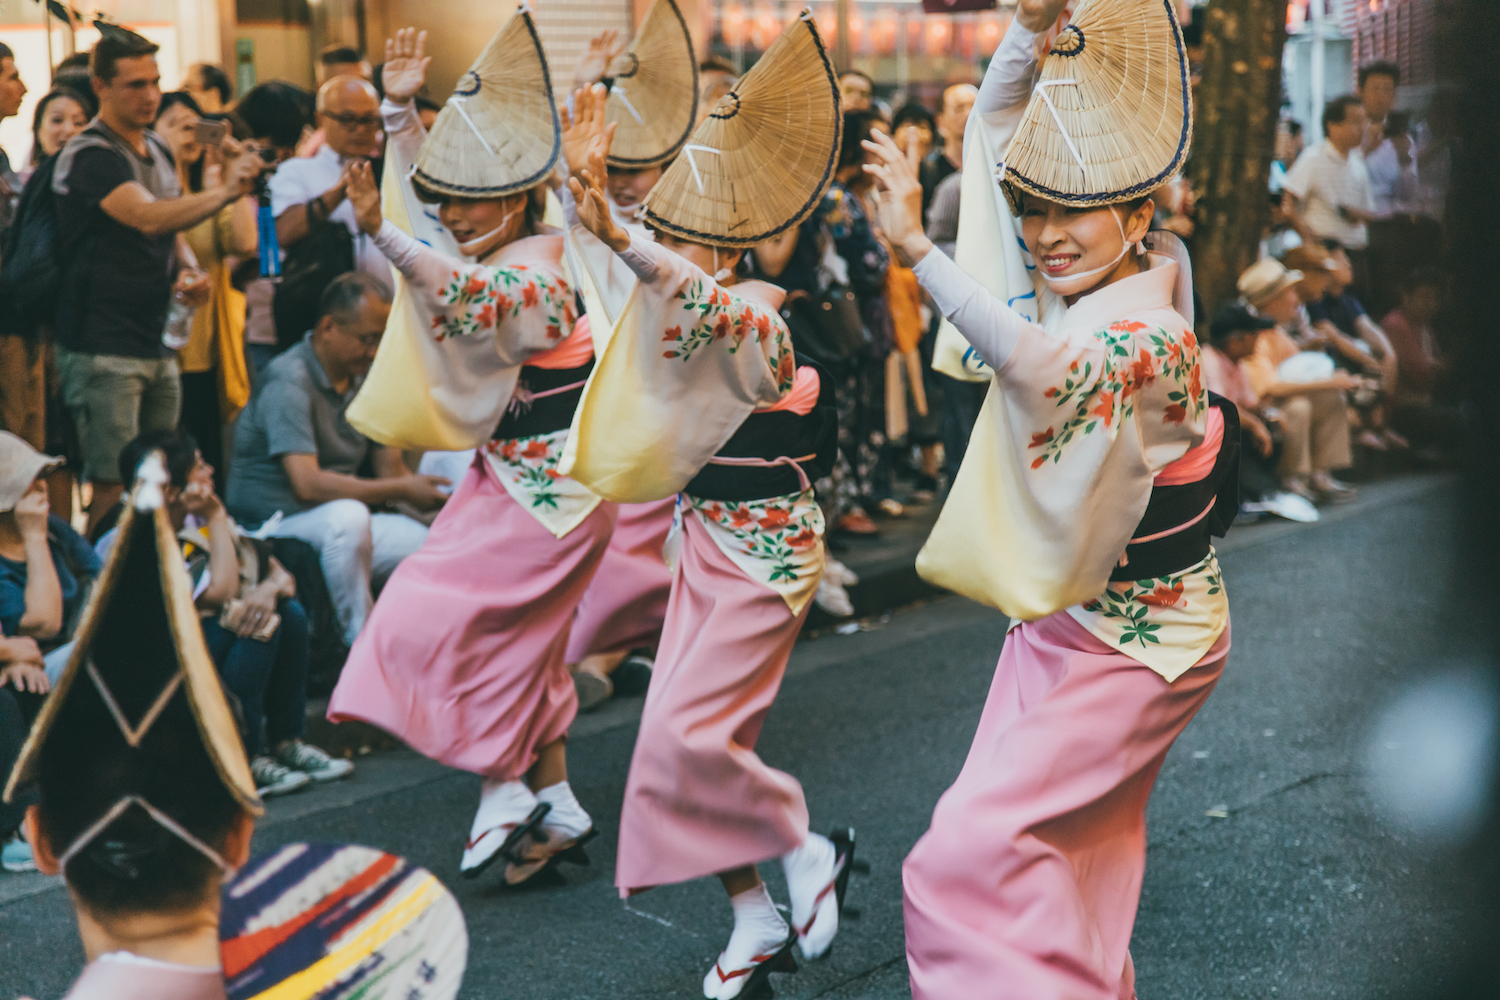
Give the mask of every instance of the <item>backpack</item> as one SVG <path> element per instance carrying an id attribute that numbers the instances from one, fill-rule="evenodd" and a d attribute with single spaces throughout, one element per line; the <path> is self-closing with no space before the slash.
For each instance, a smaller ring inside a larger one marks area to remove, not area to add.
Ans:
<path id="1" fill-rule="evenodd" d="M 355 269 L 354 239 L 341 221 L 325 219 L 313 224 L 302 239 L 286 248 L 281 279 L 277 285 L 273 302 L 273 314 L 278 350 L 284 350 L 298 342 L 317 323 L 319 305 L 323 293 L 336 277 Z"/>
<path id="2" fill-rule="evenodd" d="M 55 153 L 38 165 L 24 186 L 12 225 L 0 235 L 0 333 L 19 335 L 33 342 L 39 339 L 42 326 L 52 322 L 64 283 L 65 266 L 57 244 L 56 198 L 52 187 L 57 158 Z"/>

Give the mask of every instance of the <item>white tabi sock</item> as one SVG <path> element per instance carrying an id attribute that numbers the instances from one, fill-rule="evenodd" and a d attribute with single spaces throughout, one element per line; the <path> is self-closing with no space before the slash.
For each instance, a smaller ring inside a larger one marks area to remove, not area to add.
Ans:
<path id="1" fill-rule="evenodd" d="M 799 936 L 799 949 L 806 958 L 815 959 L 826 953 L 838 930 L 838 911 L 836 893 L 829 887 L 834 878 L 838 852 L 831 840 L 817 833 L 809 833 L 802 845 L 781 857 L 792 906 L 792 923 Z"/>
<path id="2" fill-rule="evenodd" d="M 763 883 L 733 896 L 730 900 L 735 919 L 734 930 L 715 967 L 709 970 L 704 981 L 704 995 L 711 1000 L 721 1000 L 738 996 L 748 976 L 732 974 L 737 971 L 755 965 L 757 957 L 771 955 L 780 949 L 789 936 L 789 929 Z"/>
<path id="3" fill-rule="evenodd" d="M 551 804 L 551 808 L 543 823 L 552 840 L 562 842 L 575 839 L 587 833 L 593 826 L 592 819 L 579 803 L 566 780 L 542 789 L 536 793 L 537 801 Z"/>
<path id="4" fill-rule="evenodd" d="M 475 839 L 488 830 L 510 823 L 519 823 L 525 820 L 536 806 L 539 799 L 522 780 L 498 781 L 486 778 L 482 785 L 480 802 L 471 828 L 470 839 Z"/>

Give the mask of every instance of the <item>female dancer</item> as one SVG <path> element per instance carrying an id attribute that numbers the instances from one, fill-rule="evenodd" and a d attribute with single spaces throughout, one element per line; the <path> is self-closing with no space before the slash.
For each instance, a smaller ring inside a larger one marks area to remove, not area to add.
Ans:
<path id="1" fill-rule="evenodd" d="M 567 784 L 565 737 L 578 703 L 564 660 L 570 622 L 614 529 L 615 508 L 556 471 L 578 396 L 595 360 L 586 330 L 574 332 L 573 291 L 562 275 L 562 237 L 541 224 L 543 182 L 555 166 L 559 120 L 549 101 L 534 118 L 519 117 L 486 140 L 470 122 L 536 105 L 533 94 L 552 92 L 530 15 L 522 11 L 503 27 L 458 87 L 462 102 L 450 101 L 415 160 L 412 182 L 419 196 L 440 206 L 439 217 L 474 265 L 433 250 L 382 218 L 380 194 L 367 167 L 351 169 L 349 192 L 361 226 L 395 265 L 427 321 L 430 391 L 490 435 L 420 549 L 394 572 L 350 656 L 328 708 L 331 720 L 360 719 L 381 726 L 431 758 L 484 776 L 480 802 L 462 857 L 460 872 L 470 878 L 504 858 L 508 883 L 523 882 L 555 854 L 584 861 L 574 850 L 592 835 L 594 824 Z M 422 37 L 408 28 L 389 44 L 384 73 L 394 133 L 421 127 L 409 103 L 426 73 Z M 469 152 L 476 176 L 453 176 L 455 153 Z M 480 144 L 508 142 L 507 156 L 486 155 Z"/>
<path id="2" fill-rule="evenodd" d="M 766 766 L 753 750 L 824 565 L 823 520 L 809 482 L 830 468 L 836 433 L 831 386 L 815 367 L 795 365 L 776 287 L 734 277 L 745 248 L 801 221 L 827 185 L 839 142 L 836 82 L 811 19 L 795 22 L 695 132 L 686 150 L 648 199 L 646 217 L 658 236 L 655 243 L 634 238 L 613 220 L 596 169 L 569 180 L 581 223 L 633 270 L 640 284 L 610 339 L 576 420 L 569 473 L 624 501 L 682 491 L 675 571 L 660 645 L 625 792 L 616 879 L 622 895 L 717 873 L 735 912 L 734 933 L 704 981 L 705 997 L 770 996 L 769 973 L 794 970 L 793 944 L 809 959 L 825 954 L 836 932 L 853 850 L 852 830 L 827 838 L 809 832 L 807 807 L 796 779 Z M 745 174 L 770 162 L 776 137 L 750 131 L 755 121 L 780 120 L 774 101 L 786 94 L 816 93 L 821 88 L 821 107 L 802 106 L 804 160 L 788 154 L 782 202 L 750 204 Z M 781 857 L 792 903 L 790 931 L 762 884 L 755 863 Z"/>
<path id="3" fill-rule="evenodd" d="M 1235 409 L 1203 392 L 1185 259 L 1173 237 L 1149 233 L 1149 190 L 1173 176 L 1186 152 L 1190 111 L 1185 57 L 1170 5 L 1157 0 L 1092 0 L 1056 38 L 1029 107 L 1036 37 L 1052 25 L 1066 0 L 1025 0 L 987 74 L 971 129 L 958 265 L 933 249 L 920 227 L 921 190 L 912 165 L 883 137 L 871 142 L 885 230 L 940 308 L 994 372 L 993 386 L 943 518 L 918 563 L 924 573 L 999 606 L 1018 622 L 1008 635 L 968 761 L 904 866 L 907 951 L 914 998 L 1134 998 L 1134 974 L 1128 950 L 1145 862 L 1145 804 L 1166 752 L 1214 688 L 1229 650 L 1227 601 L 1210 541 L 1231 523 L 1237 502 Z M 1128 57 L 1148 67 L 1127 108 L 1098 95 L 1122 92 L 1096 83 Z M 1040 298 L 1041 323 L 1008 308 L 1004 295 Z M 1090 140 L 1134 151 L 1123 163 Z M 1005 164 L 999 193 L 988 178 L 995 162 Z M 1063 157 L 1046 166 L 1036 151 L 1049 149 Z M 1004 204 L 1020 210 L 1015 232 Z"/>

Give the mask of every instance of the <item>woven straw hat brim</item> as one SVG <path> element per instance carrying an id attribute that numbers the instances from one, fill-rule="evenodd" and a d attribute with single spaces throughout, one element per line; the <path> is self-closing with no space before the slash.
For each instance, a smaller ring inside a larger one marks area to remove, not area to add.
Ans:
<path id="1" fill-rule="evenodd" d="M 1172 178 L 1184 163 L 1191 143 L 1192 113 L 1188 58 L 1171 0 L 1084 0 L 1072 21 L 1060 34 L 1044 62 L 1037 87 L 1004 157 L 1003 189 L 1017 214 L 1022 192 L 1076 207 L 1104 206 L 1143 197 Z"/>
<path id="2" fill-rule="evenodd" d="M 798 224 L 814 210 L 832 181 L 840 147 L 842 123 L 837 76 L 813 19 L 805 13 L 778 37 L 762 57 L 697 128 L 645 202 L 645 220 L 653 228 L 693 242 L 731 248 L 754 246 Z"/>
<path id="3" fill-rule="evenodd" d="M 611 68 L 611 86 L 605 109 L 605 122 L 617 124 L 607 165 L 627 169 L 643 169 L 658 165 L 673 157 L 686 142 L 696 122 L 698 102 L 698 68 L 687 23 L 674 0 L 654 0 L 633 43 Z"/>
<path id="4" fill-rule="evenodd" d="M 529 12 L 523 7 L 500 29 L 459 83 L 436 120 L 417 157 L 412 178 L 415 188 L 429 196 L 450 196 L 479 199 L 496 198 L 526 190 L 547 179 L 561 152 L 560 123 L 542 45 Z"/>

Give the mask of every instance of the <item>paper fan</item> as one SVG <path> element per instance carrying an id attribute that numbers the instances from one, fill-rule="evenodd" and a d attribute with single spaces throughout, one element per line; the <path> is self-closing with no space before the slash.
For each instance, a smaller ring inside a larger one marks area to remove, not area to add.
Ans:
<path id="1" fill-rule="evenodd" d="M 1019 192 L 1029 192 L 1045 199 L 1083 207 L 1111 204 L 1142 197 L 1169 180 L 1181 167 L 1189 150 L 1192 122 L 1188 59 L 1171 0 L 1083 0 L 1070 24 L 1060 32 L 1042 66 L 1039 81 L 1021 123 L 1003 157 L 1003 186 L 1014 211 L 1019 212 Z"/>
<path id="2" fill-rule="evenodd" d="M 560 154 L 560 123 L 542 47 L 528 9 L 523 6 L 497 33 L 458 84 L 434 124 L 417 157 L 412 179 L 419 195 L 494 198 L 531 188 L 546 179 Z"/>
<path id="3" fill-rule="evenodd" d="M 605 111 L 606 123 L 616 123 L 616 130 L 607 165 L 632 170 L 658 165 L 674 156 L 686 141 L 696 121 L 698 94 L 697 63 L 687 25 L 674 0 L 654 0 L 630 48 L 617 59 L 609 74 L 612 79 Z"/>
<path id="4" fill-rule="evenodd" d="M 700 124 L 645 202 L 646 221 L 653 227 L 691 241 L 723 247 L 746 247 L 761 243 L 803 220 L 816 206 L 832 180 L 838 157 L 842 127 L 837 77 L 810 13 L 805 11 L 776 40 L 755 65 Z"/>

